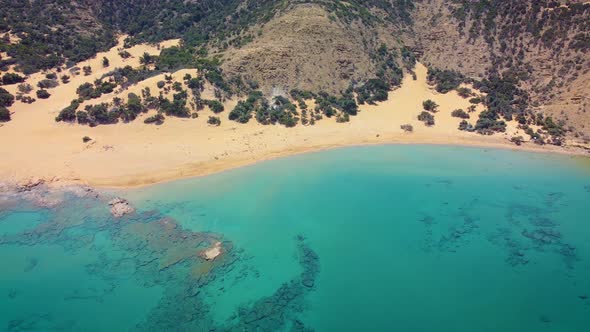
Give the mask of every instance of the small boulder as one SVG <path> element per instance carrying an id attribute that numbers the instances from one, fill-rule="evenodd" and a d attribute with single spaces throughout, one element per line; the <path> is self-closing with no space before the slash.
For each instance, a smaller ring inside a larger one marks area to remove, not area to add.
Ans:
<path id="1" fill-rule="evenodd" d="M 222 243 L 218 241 L 211 247 L 202 251 L 199 255 L 206 260 L 209 261 L 213 260 L 222 254 Z"/>
<path id="2" fill-rule="evenodd" d="M 122 198 L 114 198 L 108 203 L 111 208 L 110 211 L 112 215 L 116 218 L 119 218 L 123 216 L 134 212 L 135 210 L 133 206 L 126 200 Z"/>

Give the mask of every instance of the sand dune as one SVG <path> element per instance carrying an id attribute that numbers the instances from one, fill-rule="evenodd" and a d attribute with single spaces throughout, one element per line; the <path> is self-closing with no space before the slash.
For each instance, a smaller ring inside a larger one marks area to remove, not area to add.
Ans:
<path id="1" fill-rule="evenodd" d="M 361 106 L 361 112 L 348 123 L 338 123 L 333 119 L 323 119 L 314 126 L 299 125 L 294 128 L 260 125 L 253 120 L 244 125 L 227 120 L 228 111 L 237 101 L 228 101 L 220 127 L 213 127 L 206 124 L 208 116 L 214 114 L 207 110 L 201 111 L 198 119 L 167 118 L 162 126 L 145 125 L 141 118 L 129 124 L 103 125 L 94 128 L 54 122 L 55 116 L 76 97 L 75 89 L 83 82 L 90 82 L 116 67 L 127 65 L 137 66 L 139 56 L 144 52 L 158 54 L 156 46 L 139 45 L 128 50 L 134 57 L 126 60 L 120 59 L 115 48 L 79 66 L 90 65 L 93 69 L 93 75 L 72 77 L 72 82 L 51 90 L 52 98 L 28 105 L 18 102 L 12 108 L 13 120 L 0 126 L 0 153 L 2 160 L 0 167 L 0 178 L 6 181 L 25 181 L 31 178 L 41 178 L 61 183 L 78 182 L 98 186 L 124 187 L 145 185 L 177 178 L 207 174 L 272 158 L 298 153 L 348 145 L 402 143 L 452 144 L 515 148 L 507 139 L 516 134 L 527 136 L 517 131 L 515 123 L 510 123 L 506 134 L 487 136 L 457 131 L 460 119 L 451 117 L 451 111 L 458 108 L 466 109 L 470 103 L 453 92 L 441 95 L 429 87 L 426 81 L 426 68 L 418 63 L 416 70 L 417 80 L 406 74 L 402 87 L 390 93 L 389 101 L 374 106 Z M 435 114 L 436 126 L 427 127 L 415 117 L 422 111 L 422 102 L 430 98 L 440 105 L 440 111 Z M 526 144 L 521 149 L 558 152 L 583 153 L 579 150 Z M 157 77 L 148 80 L 124 93 L 140 91 L 143 86 L 156 85 Z M 405 133 L 399 126 L 406 123 L 414 125 L 414 133 Z M 196 70 L 184 70 L 173 74 L 178 80 Z M 101 60 L 106 55 L 112 64 L 109 68 L 102 68 Z M 35 74 L 27 80 L 33 84 L 42 78 L 43 74 Z M 93 138 L 88 144 L 81 141 L 84 135 Z M 471 116 L 473 124 L 481 108 Z M 171 46 L 179 41 L 166 42 Z M 112 99 L 112 94 L 102 99 Z M 13 92 L 17 86 L 10 86 Z"/>

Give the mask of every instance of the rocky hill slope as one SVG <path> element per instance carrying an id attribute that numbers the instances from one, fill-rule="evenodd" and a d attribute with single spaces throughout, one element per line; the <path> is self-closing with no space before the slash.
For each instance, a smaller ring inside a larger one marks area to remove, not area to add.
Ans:
<path id="1" fill-rule="evenodd" d="M 140 42 L 153 42 L 171 38 L 182 38 L 185 50 L 222 59 L 220 74 L 239 91 L 242 86 L 260 90 L 267 96 L 280 95 L 289 96 L 292 89 L 316 93 L 323 91 L 333 95 L 361 96 L 359 103 L 381 101 L 384 89 L 395 89 L 404 73 L 411 75 L 416 58 L 434 69 L 443 70 L 431 75 L 432 83 L 456 88 L 461 81 L 472 81 L 488 95 L 484 102 L 489 109 L 482 123 L 496 130 L 501 119 L 518 117 L 523 125 L 535 124 L 544 126 L 547 115 L 567 123 L 568 135 L 581 138 L 590 137 L 590 114 L 588 96 L 590 88 L 590 3 L 572 0 L 553 1 L 483 0 L 273 0 L 191 0 L 146 1 L 132 0 L 26 1 L 0 0 L 0 31 L 8 34 L 0 46 L 4 56 L 0 64 L 3 70 L 13 69 L 28 73 L 91 57 L 98 50 L 114 46 L 116 32 L 129 34 L 128 45 Z M 21 42 L 9 41 L 15 35 Z M 189 60 L 181 65 L 193 66 Z"/>
<path id="2" fill-rule="evenodd" d="M 572 135 L 590 135 L 590 55 L 590 3 L 582 1 L 464 1 L 425 0 L 416 2 L 416 9 L 413 13 L 413 33 L 407 36 L 405 42 L 412 45 L 421 55 L 421 60 L 433 67 L 455 70 L 473 78 L 482 79 L 492 75 L 511 76 L 527 94 L 527 106 L 531 109 L 563 120 L 575 128 Z"/>

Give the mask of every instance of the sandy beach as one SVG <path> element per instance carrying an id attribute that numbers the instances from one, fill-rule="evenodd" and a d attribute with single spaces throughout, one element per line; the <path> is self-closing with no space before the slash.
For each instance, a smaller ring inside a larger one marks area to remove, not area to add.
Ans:
<path id="1" fill-rule="evenodd" d="M 416 68 L 417 80 L 406 74 L 400 89 L 390 92 L 389 100 L 378 105 L 363 105 L 359 114 L 347 123 L 336 123 L 335 119 L 324 118 L 313 126 L 298 125 L 293 128 L 260 125 L 253 119 L 246 125 L 227 120 L 227 114 L 237 101 L 233 100 L 226 103 L 224 112 L 220 114 L 223 123 L 218 127 L 208 126 L 207 117 L 214 114 L 205 108 L 197 119 L 184 119 L 168 117 L 162 126 L 143 124 L 144 115 L 133 122 L 99 126 L 94 128 L 75 124 L 58 123 L 54 121 L 55 116 L 76 97 L 76 87 L 85 82 L 92 82 L 114 68 L 126 65 L 139 66 L 139 56 L 145 52 L 158 55 L 157 46 L 139 45 L 128 50 L 134 57 L 124 60 L 119 57 L 117 47 L 78 66 L 90 65 L 94 72 L 88 76 L 79 75 L 72 78 L 71 82 L 50 90 L 51 98 L 28 105 L 17 101 L 12 107 L 12 121 L 0 125 L 0 154 L 2 158 L 0 165 L 0 179 L 9 182 L 24 182 L 37 178 L 56 183 L 81 183 L 99 187 L 136 187 L 186 177 L 205 175 L 265 160 L 294 154 L 352 145 L 375 144 L 449 144 L 589 155 L 584 149 L 570 145 L 565 147 L 541 146 L 528 142 L 519 147 L 508 141 L 514 135 L 529 137 L 517 129 L 515 122 L 510 122 L 506 133 L 487 136 L 456 130 L 461 119 L 451 117 L 451 111 L 460 108 L 466 110 L 470 103 L 455 92 L 440 95 L 426 83 L 426 67 L 418 63 Z M 422 101 L 432 98 L 440 107 L 435 116 L 436 125 L 428 128 L 416 118 L 422 110 Z M 130 92 L 139 92 L 145 86 L 154 86 L 161 77 L 153 77 L 119 94 L 123 97 Z M 26 81 L 34 86 L 45 75 L 36 73 Z M 183 70 L 172 75 L 179 81 L 187 73 L 196 74 L 196 70 Z M 111 64 L 109 68 L 101 68 L 102 56 L 109 57 Z M 399 126 L 403 124 L 411 124 L 415 130 L 407 134 Z M 471 123 L 475 123 L 478 114 L 483 108 L 479 104 L 477 112 L 471 114 Z M 110 94 L 90 103 L 110 101 L 114 95 Z M 85 135 L 93 139 L 87 144 L 81 140 Z M 169 41 L 160 46 L 174 45 L 179 41 Z M 4 87 L 15 93 L 15 86 Z"/>

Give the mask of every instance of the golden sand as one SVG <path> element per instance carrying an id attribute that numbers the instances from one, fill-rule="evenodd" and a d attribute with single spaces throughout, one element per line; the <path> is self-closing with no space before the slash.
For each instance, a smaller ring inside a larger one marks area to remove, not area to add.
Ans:
<path id="1" fill-rule="evenodd" d="M 348 123 L 336 123 L 335 119 L 324 119 L 311 126 L 298 125 L 293 128 L 260 125 L 253 119 L 246 125 L 227 120 L 227 113 L 237 101 L 228 101 L 226 111 L 220 115 L 222 122 L 218 128 L 206 124 L 209 115 L 214 115 L 208 110 L 202 110 L 198 119 L 167 118 L 162 126 L 143 124 L 144 115 L 129 124 L 102 125 L 94 128 L 86 126 L 54 122 L 55 116 L 76 97 L 76 87 L 85 82 L 91 82 L 116 67 L 139 65 L 139 56 L 145 52 L 155 55 L 159 52 L 155 46 L 139 45 L 127 50 L 134 56 L 126 60 L 120 59 L 116 48 L 80 65 L 91 65 L 93 75 L 73 77 L 70 83 L 50 90 L 51 98 L 28 105 L 18 102 L 11 108 L 13 120 L 0 126 L 0 180 L 20 182 L 35 178 L 43 178 L 50 182 L 69 183 L 74 182 L 106 187 L 126 187 L 146 185 L 178 178 L 209 174 L 272 158 L 342 146 L 369 144 L 401 144 L 410 143 L 467 145 L 584 154 L 582 149 L 538 146 L 528 142 L 518 148 L 508 140 L 514 135 L 527 136 L 517 130 L 515 122 L 509 123 L 507 133 L 487 136 L 457 130 L 460 119 L 451 117 L 452 110 L 459 108 L 466 110 L 470 103 L 453 92 L 440 95 L 426 83 L 426 68 L 419 63 L 416 68 L 417 80 L 406 74 L 401 88 L 390 93 L 388 101 L 375 106 L 361 106 L 361 112 Z M 435 116 L 436 125 L 428 128 L 416 118 L 422 110 L 422 101 L 431 99 L 441 106 Z M 145 86 L 150 86 L 153 95 L 158 91 L 154 84 L 163 77 L 154 77 L 120 94 L 124 96 L 131 91 L 138 93 Z M 27 80 L 33 86 L 44 76 L 36 73 Z M 403 124 L 412 124 L 415 132 L 406 133 L 399 127 Z M 179 80 L 187 73 L 196 73 L 196 70 L 184 70 L 173 74 Z M 109 68 L 102 68 L 102 56 L 108 57 L 111 64 Z M 482 106 L 471 115 L 470 123 L 475 123 Z M 112 94 L 91 102 L 96 103 L 112 99 Z M 88 144 L 81 141 L 84 135 L 93 138 Z M 173 45 L 179 41 L 169 41 L 164 46 Z M 11 92 L 15 92 L 17 86 L 10 86 Z"/>

